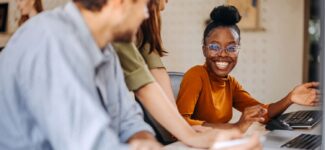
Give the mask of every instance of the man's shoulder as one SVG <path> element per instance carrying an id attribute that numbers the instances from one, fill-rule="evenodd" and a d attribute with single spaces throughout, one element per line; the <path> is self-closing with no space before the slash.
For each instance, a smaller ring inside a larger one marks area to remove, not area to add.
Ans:
<path id="1" fill-rule="evenodd" d="M 30 19 L 17 30 L 6 46 L 5 52 L 11 55 L 15 55 L 16 57 L 27 58 L 32 58 L 34 59 L 46 57 L 56 57 L 52 60 L 56 60 L 65 58 L 67 57 L 58 57 L 58 55 L 64 56 L 69 55 L 80 56 L 74 53 L 85 53 L 82 49 L 81 51 L 82 46 L 78 36 L 72 24 L 66 21 L 69 17 L 64 16 L 64 13 L 60 13 L 59 9 L 51 11 L 44 12 Z M 21 59 L 16 61 L 22 61 Z"/>
<path id="2" fill-rule="evenodd" d="M 71 33 L 75 27 L 73 27 L 73 25 L 71 22 L 70 18 L 67 14 L 63 12 L 62 8 L 57 8 L 54 10 L 42 13 L 40 15 L 33 17 L 30 23 L 35 28 L 39 28 L 45 32 L 49 33 L 54 36 L 64 35 L 65 36 L 70 36 L 74 34 L 71 34 Z"/>
<path id="3" fill-rule="evenodd" d="M 8 43 L 8 45 L 20 43 L 31 43 L 30 46 L 35 42 L 40 44 L 42 40 L 43 41 L 47 39 L 60 39 L 63 37 L 68 37 L 74 35 L 70 33 L 69 29 L 69 27 L 65 25 L 64 21 L 60 20 L 58 17 L 54 17 L 55 15 L 50 12 L 45 12 L 32 18 L 25 23 L 17 30 Z"/>
<path id="4" fill-rule="evenodd" d="M 18 29 L 11 40 L 15 42 L 21 41 L 31 41 L 29 42 L 38 41 L 39 41 L 39 44 L 43 40 L 55 40 L 63 42 L 67 42 L 69 41 L 65 39 L 70 39 L 77 38 L 77 33 L 75 25 L 72 20 L 71 22 L 71 16 L 64 11 L 64 6 L 62 6 L 52 10 L 43 12 L 36 16 L 31 18 Z"/>

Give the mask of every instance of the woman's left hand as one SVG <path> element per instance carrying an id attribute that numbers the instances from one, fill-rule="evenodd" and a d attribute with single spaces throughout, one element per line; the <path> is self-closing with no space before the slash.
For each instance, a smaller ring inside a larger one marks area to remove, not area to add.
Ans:
<path id="1" fill-rule="evenodd" d="M 320 94 L 319 90 L 315 89 L 319 86 L 319 82 L 308 82 L 310 83 L 305 83 L 298 86 L 294 88 L 292 92 L 290 93 L 290 97 L 291 101 L 297 104 L 304 105 L 312 106 L 316 106 L 319 104 L 320 98 Z"/>

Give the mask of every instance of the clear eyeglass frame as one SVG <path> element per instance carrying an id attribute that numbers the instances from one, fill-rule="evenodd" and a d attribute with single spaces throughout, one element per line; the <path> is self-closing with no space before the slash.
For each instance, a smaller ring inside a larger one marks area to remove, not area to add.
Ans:
<path id="1" fill-rule="evenodd" d="M 226 48 L 221 48 L 221 46 L 219 44 L 215 43 L 210 43 L 212 44 L 207 44 L 206 46 L 211 53 L 215 55 L 217 55 L 218 53 L 218 55 L 224 50 L 227 54 L 232 55 L 238 55 L 240 47 L 238 44 L 230 44 L 225 47 Z"/>

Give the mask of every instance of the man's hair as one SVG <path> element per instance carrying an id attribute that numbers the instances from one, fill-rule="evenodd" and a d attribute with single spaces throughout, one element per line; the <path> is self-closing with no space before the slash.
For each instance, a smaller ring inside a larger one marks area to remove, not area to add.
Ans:
<path id="1" fill-rule="evenodd" d="M 84 7 L 89 10 L 94 11 L 100 11 L 105 4 L 106 4 L 108 0 L 73 0 L 73 2 L 75 2 L 79 3 Z"/>

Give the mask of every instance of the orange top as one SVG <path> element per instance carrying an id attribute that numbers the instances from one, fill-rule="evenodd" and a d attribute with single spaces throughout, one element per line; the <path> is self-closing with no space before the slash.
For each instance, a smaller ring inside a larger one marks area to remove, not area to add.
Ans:
<path id="1" fill-rule="evenodd" d="M 199 65 L 195 66 L 186 72 L 183 78 L 178 96 L 177 103 L 178 109 L 181 114 L 189 124 L 194 125 L 200 125 L 204 122 L 213 123 L 227 123 L 232 117 L 232 107 L 233 107 L 242 112 L 247 107 L 257 105 L 261 105 L 267 109 L 268 105 L 265 105 L 259 102 L 250 96 L 235 79 L 234 77 L 228 76 L 225 78 L 220 78 L 210 75 L 207 70 L 206 66 Z M 268 120 L 267 113 L 264 120 Z"/>

